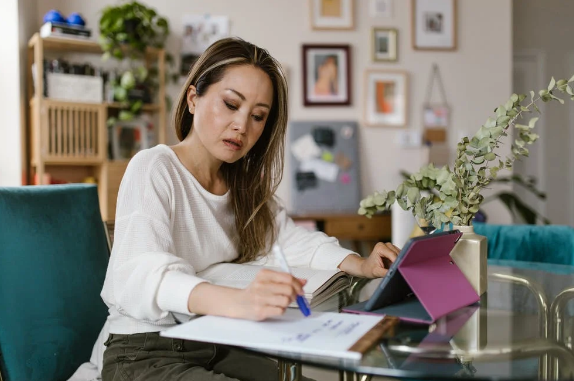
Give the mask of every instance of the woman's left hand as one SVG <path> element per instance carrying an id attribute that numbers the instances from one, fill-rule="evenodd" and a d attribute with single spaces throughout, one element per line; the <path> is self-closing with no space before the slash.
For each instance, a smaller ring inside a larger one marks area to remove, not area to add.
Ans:
<path id="1" fill-rule="evenodd" d="M 377 278 L 385 276 L 391 263 L 395 261 L 400 252 L 399 248 L 391 243 L 386 243 L 379 242 L 375 246 L 368 258 L 364 258 L 354 255 L 349 255 L 343 260 L 339 266 L 340 269 L 351 275 L 369 278 Z"/>
<path id="2" fill-rule="evenodd" d="M 361 271 L 364 277 L 371 278 L 379 278 L 385 276 L 391 263 L 395 261 L 400 252 L 399 248 L 391 243 L 386 243 L 378 242 L 375 246 L 369 257 L 365 259 L 361 265 Z"/>

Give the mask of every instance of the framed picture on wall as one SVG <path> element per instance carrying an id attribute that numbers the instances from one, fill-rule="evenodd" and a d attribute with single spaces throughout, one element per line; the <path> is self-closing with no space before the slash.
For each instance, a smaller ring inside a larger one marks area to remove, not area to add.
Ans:
<path id="1" fill-rule="evenodd" d="M 414 50 L 439 50 L 452 51 L 457 49 L 457 0 L 411 0 L 412 16 L 412 41 Z"/>
<path id="2" fill-rule="evenodd" d="M 343 106 L 351 104 L 351 79 L 350 56 L 350 45 L 302 45 L 303 72 L 303 97 L 305 106 Z"/>
<path id="3" fill-rule="evenodd" d="M 366 91 L 364 103 L 364 123 L 369 126 L 404 127 L 407 123 L 407 108 L 408 76 L 406 72 L 402 71 L 374 70 L 367 70 L 365 76 L 365 89 Z"/>
<path id="4" fill-rule="evenodd" d="M 315 30 L 354 29 L 354 0 L 309 0 L 311 9 L 310 14 L 311 28 Z"/>
<path id="5" fill-rule="evenodd" d="M 391 28 L 373 28 L 372 35 L 372 51 L 373 61 L 397 61 L 397 37 L 398 33 L 397 29 Z"/>

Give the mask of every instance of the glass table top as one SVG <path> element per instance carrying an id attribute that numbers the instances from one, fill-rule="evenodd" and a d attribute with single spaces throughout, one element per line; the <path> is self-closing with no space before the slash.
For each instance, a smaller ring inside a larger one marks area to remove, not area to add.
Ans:
<path id="1" fill-rule="evenodd" d="M 265 352 L 282 359 L 333 369 L 344 370 L 364 374 L 417 379 L 430 378 L 537 379 L 574 379 L 574 352 L 571 347 L 574 334 L 574 302 L 569 302 L 570 298 L 574 298 L 574 267 L 566 266 L 504 261 L 489 261 L 488 274 L 488 292 L 483 295 L 479 304 L 464 308 L 441 318 L 431 325 L 424 325 L 400 323 L 392 336 L 383 339 L 357 362 L 289 353 Z M 314 311 L 336 311 L 355 302 L 367 300 L 374 291 L 380 280 L 374 280 L 367 283 L 356 298 L 342 293 L 320 305 Z"/>

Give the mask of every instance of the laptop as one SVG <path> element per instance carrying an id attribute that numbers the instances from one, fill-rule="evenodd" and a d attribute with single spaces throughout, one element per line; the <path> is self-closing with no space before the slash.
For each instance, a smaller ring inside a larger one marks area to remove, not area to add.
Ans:
<path id="1" fill-rule="evenodd" d="M 341 311 L 351 313 L 397 316 L 402 320 L 417 323 L 431 324 L 441 317 L 460 308 L 479 302 L 479 296 L 462 272 L 451 257 L 450 253 L 462 235 L 458 229 L 419 237 L 411 238 L 403 248 L 374 293 L 369 300 L 346 307 Z"/>

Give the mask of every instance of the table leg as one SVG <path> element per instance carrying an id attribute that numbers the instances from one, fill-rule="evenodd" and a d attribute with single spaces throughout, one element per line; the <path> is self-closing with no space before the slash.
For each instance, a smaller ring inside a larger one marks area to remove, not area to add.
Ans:
<path id="1" fill-rule="evenodd" d="M 279 381 L 301 381 L 302 377 L 302 369 L 301 364 L 294 362 L 278 359 L 278 377 Z"/>
<path id="2" fill-rule="evenodd" d="M 552 317 L 551 324 L 550 336 L 558 342 L 563 344 L 571 349 L 571 346 L 565 340 L 563 330 L 565 314 L 564 310 L 568 302 L 574 298 L 574 288 L 564 289 L 559 295 L 558 293 L 551 305 L 550 309 Z M 557 381 L 560 377 L 558 359 L 556 358 L 552 360 L 553 370 L 553 379 Z"/>
<path id="3" fill-rule="evenodd" d="M 539 326 L 540 336 L 545 339 L 549 339 L 549 329 L 548 316 L 549 314 L 547 298 L 542 287 L 536 283 L 527 278 L 514 275 L 494 273 L 489 275 L 490 278 L 522 285 L 531 291 L 537 300 L 539 308 Z M 539 374 L 539 378 L 542 380 L 549 380 L 551 377 L 551 369 L 552 364 L 547 355 L 545 355 L 540 357 Z"/>
<path id="4" fill-rule="evenodd" d="M 363 375 L 350 371 L 346 371 L 340 370 L 339 373 L 339 381 L 370 381 L 372 377 L 371 375 Z"/>

